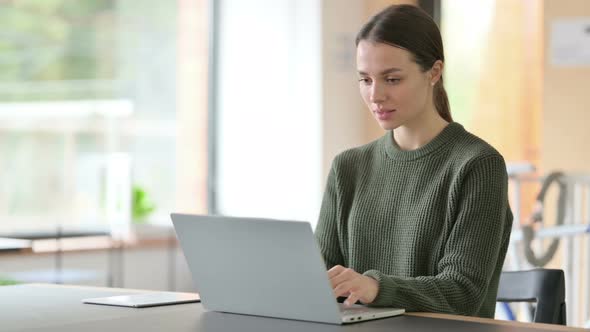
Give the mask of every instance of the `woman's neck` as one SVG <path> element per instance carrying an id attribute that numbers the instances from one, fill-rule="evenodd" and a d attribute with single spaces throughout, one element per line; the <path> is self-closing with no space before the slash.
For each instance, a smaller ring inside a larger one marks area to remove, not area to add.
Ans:
<path id="1" fill-rule="evenodd" d="M 421 116 L 408 123 L 396 128 L 393 132 L 393 137 L 396 143 L 402 150 L 409 151 L 417 149 L 427 144 L 439 134 L 448 124 L 448 122 L 438 115 L 435 109 L 434 111 L 426 112 Z"/>

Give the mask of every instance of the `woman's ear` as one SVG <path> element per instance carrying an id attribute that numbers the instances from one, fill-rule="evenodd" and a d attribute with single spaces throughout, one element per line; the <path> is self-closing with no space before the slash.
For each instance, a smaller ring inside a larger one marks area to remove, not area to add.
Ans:
<path id="1" fill-rule="evenodd" d="M 433 86 L 439 81 L 442 76 L 443 71 L 444 67 L 444 63 L 440 60 L 435 61 L 435 62 L 430 70 L 430 77 L 431 85 Z"/>

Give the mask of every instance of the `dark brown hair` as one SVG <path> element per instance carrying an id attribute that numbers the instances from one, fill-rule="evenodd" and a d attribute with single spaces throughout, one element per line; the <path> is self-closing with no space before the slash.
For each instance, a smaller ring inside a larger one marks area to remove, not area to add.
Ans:
<path id="1" fill-rule="evenodd" d="M 407 50 L 412 54 L 414 62 L 418 64 L 424 72 L 430 69 L 438 59 L 444 62 L 444 53 L 442 40 L 439 28 L 430 16 L 420 8 L 410 5 L 392 5 L 372 17 L 360 30 L 356 38 L 356 46 L 363 40 L 387 44 Z M 434 103 L 437 111 L 442 118 L 449 122 L 453 122 L 448 99 L 443 83 L 442 75 L 434 88 Z"/>

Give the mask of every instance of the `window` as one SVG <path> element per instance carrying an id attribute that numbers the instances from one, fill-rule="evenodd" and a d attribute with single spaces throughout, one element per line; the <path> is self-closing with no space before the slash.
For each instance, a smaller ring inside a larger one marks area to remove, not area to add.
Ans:
<path id="1" fill-rule="evenodd" d="M 220 2 L 217 43 L 217 70 L 215 92 L 216 142 L 214 187 L 215 193 L 215 212 L 227 215 L 276 218 L 308 221 L 315 225 L 318 215 L 322 192 L 321 155 L 321 53 L 320 2 L 313 0 L 248 1 L 225 0 Z"/>
<path id="2" fill-rule="evenodd" d="M 206 142 L 187 134 L 203 126 L 206 104 L 203 97 L 190 89 L 207 88 L 192 85 L 196 81 L 202 81 L 201 74 L 186 68 L 206 68 L 206 42 L 206 9 L 200 0 L 179 1 L 69 0 L 30 1 L 15 0 L 0 3 L 0 20 L 4 23 L 0 39 L 0 201 L 0 228 L 40 228 L 67 224 L 126 223 L 138 205 L 131 203 L 132 188 L 147 195 L 141 204 L 145 216 L 153 204 L 155 210 L 145 218 L 153 222 L 167 222 L 169 212 L 177 210 L 203 212 L 206 200 L 204 181 L 200 180 L 207 161 L 193 157 L 206 152 Z M 197 179 L 189 183 L 176 177 L 182 174 L 187 179 Z"/>

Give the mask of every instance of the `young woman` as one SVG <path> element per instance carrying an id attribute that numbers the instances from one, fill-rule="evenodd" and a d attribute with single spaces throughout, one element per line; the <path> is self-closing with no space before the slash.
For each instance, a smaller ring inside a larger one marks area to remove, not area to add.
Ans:
<path id="1" fill-rule="evenodd" d="M 383 137 L 369 144 L 343 152 L 334 159 L 328 178 L 316 234 L 336 297 L 347 297 L 345 304 L 360 302 L 374 306 L 402 307 L 409 311 L 439 312 L 493 318 L 499 278 L 509 241 L 512 219 L 507 194 L 507 174 L 504 160 L 496 150 L 452 120 L 442 77 L 444 65 L 443 45 L 439 29 L 431 18 L 419 8 L 407 5 L 390 6 L 369 20 L 361 29 L 356 40 L 360 93 L 369 110 L 386 133 Z"/>

